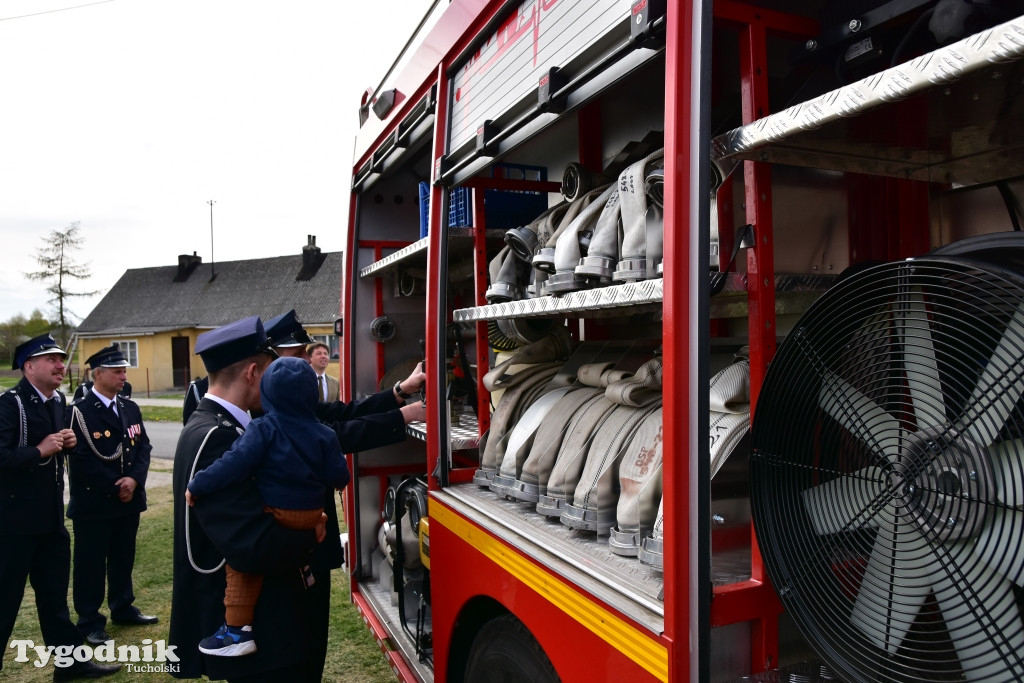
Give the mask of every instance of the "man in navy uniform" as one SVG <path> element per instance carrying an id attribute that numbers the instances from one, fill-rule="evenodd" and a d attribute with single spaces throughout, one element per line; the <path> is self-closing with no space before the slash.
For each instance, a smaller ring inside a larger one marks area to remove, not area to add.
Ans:
<path id="1" fill-rule="evenodd" d="M 260 408 L 260 379 L 274 356 L 260 318 L 253 316 L 199 335 L 195 346 L 209 374 L 209 389 L 179 436 L 173 472 L 174 504 L 173 590 L 169 642 L 176 647 L 180 668 L 171 674 L 176 677 L 258 681 L 310 680 L 312 656 L 302 567 L 308 564 L 325 531 L 322 524 L 316 531 L 289 529 L 276 523 L 273 515 L 266 512 L 253 478 L 236 484 L 187 506 L 184 493 L 193 473 L 206 468 L 228 450 L 250 422 L 250 412 Z M 264 574 L 265 579 L 255 612 L 257 650 L 249 656 L 231 658 L 207 656 L 199 652 L 198 641 L 219 629 L 224 620 L 224 561 L 241 571 Z"/>
<path id="2" fill-rule="evenodd" d="M 405 425 L 412 421 L 425 419 L 425 406 L 419 401 L 404 406 L 404 401 L 421 388 L 425 377 L 420 366 L 409 377 L 391 388 L 356 402 L 346 403 L 336 401 L 317 403 L 316 417 L 334 430 L 344 453 L 362 451 L 402 442 L 406 439 Z M 310 629 L 313 635 L 312 645 L 316 651 L 314 661 L 315 670 L 309 680 L 320 680 L 326 658 L 330 615 L 330 570 L 341 567 L 344 558 L 340 540 L 340 529 L 333 490 L 327 490 L 323 508 L 327 517 L 327 537 L 318 548 L 310 565 L 314 581 L 306 593 Z M 278 355 L 304 358 L 308 361 L 307 345 L 314 342 L 298 319 L 294 309 L 267 321 L 267 332 Z"/>
<path id="3" fill-rule="evenodd" d="M 73 603 L 78 616 L 77 626 L 90 644 L 99 645 L 111 638 L 105 629 L 106 617 L 99 611 L 104 599 L 104 590 L 109 577 L 108 603 L 112 622 L 122 625 L 145 625 L 157 623 L 158 617 L 142 614 L 135 605 L 132 578 L 140 513 L 146 509 L 145 486 L 152 448 L 137 405 L 122 395 L 128 361 L 116 344 L 102 349 L 87 359 L 93 379 L 92 387 L 71 408 L 71 425 L 78 443 L 69 460 L 70 499 L 66 515 L 73 521 L 74 536 Z"/>
<path id="4" fill-rule="evenodd" d="M 82 635 L 71 621 L 67 601 L 71 558 L 70 537 L 64 525 L 63 482 L 65 453 L 78 445 L 74 432 L 66 427 L 64 397 L 58 390 L 64 379 L 66 354 L 48 333 L 26 341 L 15 349 L 13 368 L 22 370 L 23 378 L 14 389 L 0 395 L 0 563 L 0 648 L 7 649 L 24 593 L 27 578 L 31 579 L 43 640 L 47 646 L 78 646 L 83 644 Z M 70 680 L 80 677 L 95 678 L 115 673 L 122 665 L 106 665 L 87 660 L 54 670 L 54 680 Z M 0 668 L 4 653 L 0 651 Z"/>

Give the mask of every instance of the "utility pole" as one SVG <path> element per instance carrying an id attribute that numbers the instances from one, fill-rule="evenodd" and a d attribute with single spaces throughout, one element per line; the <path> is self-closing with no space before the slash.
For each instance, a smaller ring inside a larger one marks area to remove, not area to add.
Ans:
<path id="1" fill-rule="evenodd" d="M 211 244 L 211 276 L 210 280 L 211 282 L 216 278 L 215 268 L 214 253 L 213 249 L 214 245 L 213 238 L 213 207 L 216 202 L 212 199 L 207 201 L 210 207 L 210 222 Z"/>

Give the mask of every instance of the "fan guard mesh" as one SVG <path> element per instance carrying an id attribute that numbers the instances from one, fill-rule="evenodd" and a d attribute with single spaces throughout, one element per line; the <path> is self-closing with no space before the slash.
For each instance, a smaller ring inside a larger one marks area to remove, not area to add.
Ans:
<path id="1" fill-rule="evenodd" d="M 1024 571 L 1024 419 L 1020 400 L 1024 385 L 1024 279 L 992 263 L 950 256 L 873 266 L 839 283 L 806 312 L 772 361 L 756 406 L 751 462 L 752 508 L 759 547 L 780 598 L 817 654 L 850 681 L 1024 681 L 1024 623 L 1021 616 Z"/>

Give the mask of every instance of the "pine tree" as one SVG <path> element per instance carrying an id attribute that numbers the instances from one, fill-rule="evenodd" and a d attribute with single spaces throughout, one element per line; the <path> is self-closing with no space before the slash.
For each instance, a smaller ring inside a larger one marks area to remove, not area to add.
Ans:
<path id="1" fill-rule="evenodd" d="M 40 281 L 49 283 L 46 289 L 51 296 L 48 301 L 54 308 L 58 330 L 58 342 L 65 348 L 69 340 L 69 330 L 72 329 L 71 317 L 76 315 L 68 306 L 69 299 L 76 297 L 89 297 L 97 292 L 77 292 L 69 290 L 70 280 L 87 280 L 92 276 L 87 264 L 80 264 L 73 258 L 73 253 L 80 250 L 84 240 L 79 231 L 80 223 L 76 221 L 63 230 L 54 230 L 42 238 L 43 245 L 37 249 L 35 258 L 40 270 L 25 274 L 29 280 Z"/>

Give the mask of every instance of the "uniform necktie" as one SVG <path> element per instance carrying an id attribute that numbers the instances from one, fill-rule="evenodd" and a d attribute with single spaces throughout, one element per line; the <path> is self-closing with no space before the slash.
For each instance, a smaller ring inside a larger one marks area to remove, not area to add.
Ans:
<path id="1" fill-rule="evenodd" d="M 108 407 L 112 413 L 116 416 L 118 415 L 116 407 L 116 403 L 115 401 L 111 401 L 108 405 Z"/>
<path id="2" fill-rule="evenodd" d="M 318 397 L 318 401 L 323 402 L 325 399 L 324 395 L 323 376 L 321 375 L 317 375 Z"/>
<path id="3" fill-rule="evenodd" d="M 57 398 L 54 397 L 47 400 L 46 403 L 55 432 L 60 431 L 63 427 L 63 421 L 61 413 L 60 404 Z"/>

